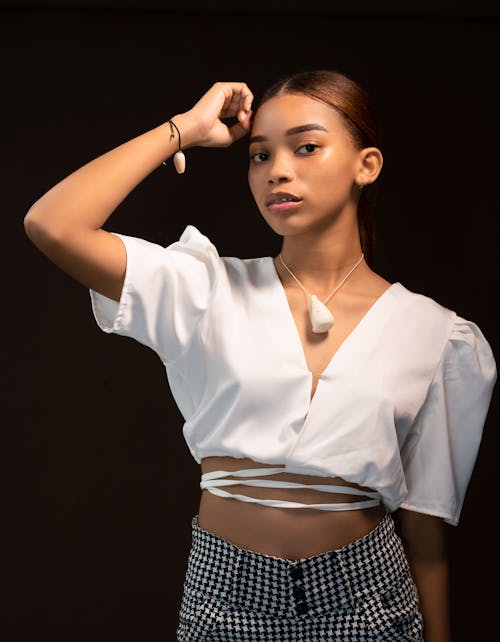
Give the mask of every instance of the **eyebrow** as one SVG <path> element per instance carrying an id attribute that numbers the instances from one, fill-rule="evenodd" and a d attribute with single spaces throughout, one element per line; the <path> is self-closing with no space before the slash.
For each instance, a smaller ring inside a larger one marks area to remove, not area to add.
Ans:
<path id="1" fill-rule="evenodd" d="M 319 124 L 315 123 L 308 124 L 297 126 L 287 130 L 284 135 L 288 136 L 307 131 L 315 130 L 319 130 L 327 132 L 329 131 L 323 126 Z M 254 142 L 263 142 L 268 140 L 268 138 L 264 136 L 258 135 L 259 136 L 254 136 L 249 139 L 249 145 Z"/>

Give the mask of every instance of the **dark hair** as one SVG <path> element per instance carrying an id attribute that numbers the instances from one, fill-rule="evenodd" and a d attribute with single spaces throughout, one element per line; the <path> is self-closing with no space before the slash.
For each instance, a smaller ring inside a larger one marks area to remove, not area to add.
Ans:
<path id="1" fill-rule="evenodd" d="M 344 74 L 334 70 L 313 70 L 311 71 L 301 71 L 278 79 L 263 92 L 254 111 L 255 114 L 262 104 L 271 98 L 291 93 L 301 93 L 320 100 L 334 108 L 341 118 L 354 144 L 357 149 L 374 146 L 380 149 L 379 134 L 375 109 L 366 91 L 356 82 Z M 357 210 L 357 216 L 361 247 L 368 265 L 373 266 L 375 251 L 375 235 L 373 215 L 377 181 L 362 188 Z"/>

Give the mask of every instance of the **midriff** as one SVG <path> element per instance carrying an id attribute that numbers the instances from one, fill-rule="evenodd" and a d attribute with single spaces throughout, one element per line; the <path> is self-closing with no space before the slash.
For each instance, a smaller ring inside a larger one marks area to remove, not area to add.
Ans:
<path id="1" fill-rule="evenodd" d="M 385 506 L 381 504 L 373 507 L 350 510 L 329 511 L 313 508 L 287 508 L 248 503 L 231 498 L 219 497 L 204 489 L 200 501 L 198 523 L 201 528 L 231 542 L 240 548 L 287 559 L 298 559 L 337 549 L 362 537 L 375 528 L 385 514 Z M 306 504 L 355 502 L 366 497 L 301 488 L 266 488 L 236 484 L 229 488 L 230 492 L 259 498 L 301 502 Z M 266 464 L 247 458 L 236 458 L 228 456 L 213 456 L 202 459 L 201 474 L 218 470 L 234 471 L 246 468 L 274 468 L 277 464 Z M 370 491 L 374 489 L 355 484 L 338 477 L 322 477 L 285 472 L 273 475 L 273 479 L 309 484 L 344 485 Z"/>

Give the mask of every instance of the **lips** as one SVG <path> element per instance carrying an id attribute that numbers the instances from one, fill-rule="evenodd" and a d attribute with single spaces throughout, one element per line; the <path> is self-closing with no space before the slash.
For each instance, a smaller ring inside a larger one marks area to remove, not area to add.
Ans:
<path id="1" fill-rule="evenodd" d="M 286 192 L 276 192 L 268 195 L 265 201 L 266 206 L 270 206 L 269 205 L 284 198 L 288 198 L 295 202 L 302 200 L 294 194 Z"/>

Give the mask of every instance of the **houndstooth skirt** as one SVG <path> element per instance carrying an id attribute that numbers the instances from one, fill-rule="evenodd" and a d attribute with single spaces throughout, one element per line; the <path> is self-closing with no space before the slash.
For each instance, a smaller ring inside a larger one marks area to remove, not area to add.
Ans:
<path id="1" fill-rule="evenodd" d="M 192 545 L 189 555 L 176 634 L 178 641 L 205 642 L 423 642 L 423 620 L 416 587 L 412 577 L 404 549 L 390 513 L 386 511 L 385 515 L 376 527 L 364 536 L 341 548 L 298 560 L 290 560 L 243 549 L 199 527 L 197 514 L 192 518 Z"/>

